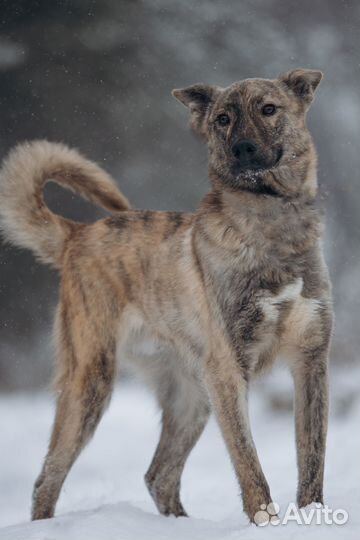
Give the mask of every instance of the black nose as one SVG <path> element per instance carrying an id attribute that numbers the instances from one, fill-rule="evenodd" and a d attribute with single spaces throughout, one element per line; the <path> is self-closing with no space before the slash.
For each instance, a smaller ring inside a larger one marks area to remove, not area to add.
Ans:
<path id="1" fill-rule="evenodd" d="M 256 145 L 252 141 L 246 140 L 237 143 L 232 146 L 232 152 L 235 158 L 242 162 L 251 162 L 257 149 Z"/>

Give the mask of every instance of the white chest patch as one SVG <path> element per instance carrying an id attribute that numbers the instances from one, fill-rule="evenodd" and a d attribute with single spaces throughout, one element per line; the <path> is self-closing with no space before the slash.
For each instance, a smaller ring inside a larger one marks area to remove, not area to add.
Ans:
<path id="1" fill-rule="evenodd" d="M 276 322 L 278 318 L 279 312 L 279 306 L 284 302 L 292 301 L 296 301 L 300 297 L 303 286 L 303 279 L 299 277 L 296 281 L 286 286 L 281 290 L 279 294 L 267 297 L 262 299 L 260 303 L 267 321 L 271 321 Z"/>
<path id="2" fill-rule="evenodd" d="M 281 304 L 285 302 L 292 302 L 292 306 L 283 323 L 283 328 L 281 338 L 281 346 L 283 347 L 299 345 L 309 329 L 315 322 L 318 316 L 318 311 L 322 301 L 316 299 L 306 298 L 301 295 L 303 287 L 303 280 L 300 278 L 294 282 L 284 287 L 279 294 L 263 298 L 260 303 L 265 317 L 265 321 L 270 324 L 269 332 L 273 324 L 278 322 L 281 311 Z"/>

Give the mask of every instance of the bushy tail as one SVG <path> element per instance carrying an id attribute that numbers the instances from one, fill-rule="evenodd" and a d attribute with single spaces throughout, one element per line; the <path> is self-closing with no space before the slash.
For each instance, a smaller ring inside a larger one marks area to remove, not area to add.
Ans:
<path id="1" fill-rule="evenodd" d="M 109 175 L 97 165 L 83 157 L 80 153 L 61 144 L 44 141 L 36 141 L 21 144 L 13 149 L 3 163 L 0 173 L 0 229 L 5 239 L 19 246 L 30 248 L 43 261 L 49 263 L 58 268 L 62 266 L 62 255 L 66 241 L 79 224 L 55 214 L 46 206 L 43 196 L 43 188 L 47 181 L 53 181 L 78 193 L 85 198 L 112 212 L 129 209 L 129 204 L 126 198 L 122 195 Z"/>

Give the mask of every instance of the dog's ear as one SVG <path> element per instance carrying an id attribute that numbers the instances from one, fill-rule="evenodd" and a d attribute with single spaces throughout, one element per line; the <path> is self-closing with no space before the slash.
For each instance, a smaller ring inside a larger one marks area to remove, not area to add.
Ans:
<path id="1" fill-rule="evenodd" d="M 284 84 L 287 90 L 290 90 L 292 94 L 301 99 L 306 103 L 310 104 L 314 98 L 315 92 L 321 80 L 323 75 L 321 71 L 310 70 L 306 69 L 297 69 L 281 74 L 279 78 L 280 82 Z"/>
<path id="2" fill-rule="evenodd" d="M 194 131 L 200 135 L 206 137 L 205 127 L 205 119 L 207 114 L 210 110 L 212 105 L 220 93 L 221 89 L 217 87 L 203 84 L 196 84 L 194 85 L 180 89 L 175 89 L 172 91 L 172 95 L 185 106 L 190 109 L 191 116 L 190 123 Z"/>

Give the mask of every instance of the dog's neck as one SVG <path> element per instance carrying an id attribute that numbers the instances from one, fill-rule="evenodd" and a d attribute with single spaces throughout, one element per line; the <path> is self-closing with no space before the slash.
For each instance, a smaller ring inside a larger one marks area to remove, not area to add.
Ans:
<path id="1" fill-rule="evenodd" d="M 199 232 L 208 238 L 212 243 L 232 252 L 242 250 L 246 246 L 258 253 L 258 261 L 277 254 L 280 258 L 288 255 L 303 254 L 314 247 L 317 243 L 322 232 L 322 225 L 321 214 L 314 203 L 314 197 L 300 196 L 293 199 L 248 191 L 236 191 L 224 188 L 218 189 L 214 188 L 203 200 L 198 213 L 197 226 Z"/>

